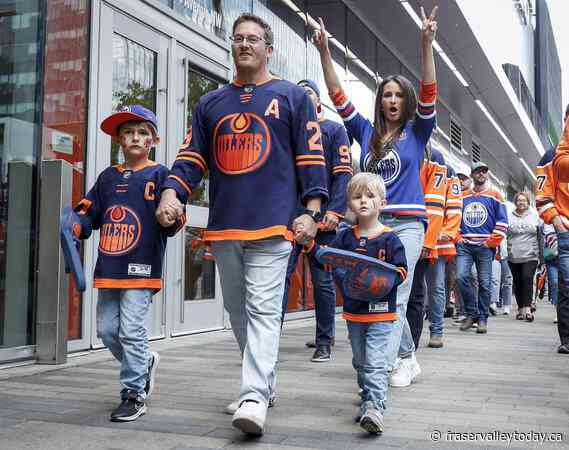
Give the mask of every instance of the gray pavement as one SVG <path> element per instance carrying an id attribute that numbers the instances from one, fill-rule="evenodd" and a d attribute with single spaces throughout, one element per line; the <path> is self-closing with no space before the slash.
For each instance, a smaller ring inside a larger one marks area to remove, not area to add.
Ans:
<path id="1" fill-rule="evenodd" d="M 285 324 L 281 346 L 277 406 L 269 411 L 266 433 L 261 439 L 246 438 L 231 427 L 231 417 L 224 413 L 225 406 L 237 397 L 240 375 L 239 352 L 230 332 L 205 333 L 165 342 L 153 342 L 151 346 L 160 352 L 162 359 L 158 372 L 156 389 L 149 403 L 149 413 L 133 423 L 117 424 L 108 421 L 108 412 L 118 404 L 118 365 L 106 350 L 70 359 L 70 363 L 58 368 L 34 365 L 0 370 L 0 450 L 25 449 L 160 449 L 173 450 L 214 448 L 297 449 L 369 449 L 392 448 L 421 449 L 477 449 L 510 448 L 569 449 L 569 357 L 555 354 L 557 339 L 552 306 L 540 303 L 535 323 L 520 322 L 505 316 L 490 319 L 488 335 L 477 335 L 473 332 L 462 333 L 448 321 L 444 349 L 427 349 L 428 327 L 426 323 L 418 356 L 423 372 L 410 388 L 390 389 L 385 420 L 385 433 L 379 437 L 370 437 L 352 421 L 357 408 L 356 387 L 345 323 L 337 316 L 337 343 L 330 363 L 310 363 L 311 350 L 303 345 L 313 334 L 313 320 L 302 320 Z M 562 442 L 534 442 L 538 439 L 554 439 Z"/>

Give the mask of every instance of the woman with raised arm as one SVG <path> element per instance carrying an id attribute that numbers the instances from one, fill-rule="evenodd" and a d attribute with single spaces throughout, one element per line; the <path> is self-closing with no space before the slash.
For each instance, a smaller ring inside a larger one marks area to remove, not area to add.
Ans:
<path id="1" fill-rule="evenodd" d="M 381 213 L 381 222 L 395 231 L 405 247 L 408 267 L 408 280 L 398 288 L 397 299 L 398 318 L 395 323 L 389 350 L 387 365 L 392 371 L 389 384 L 400 387 L 408 386 L 421 371 L 414 352 L 415 348 L 406 318 L 406 311 L 415 266 L 422 252 L 427 216 L 424 195 L 419 176 L 426 146 L 435 124 L 436 83 L 433 44 L 437 28 L 436 15 L 438 6 L 427 16 L 421 7 L 422 23 L 421 38 L 422 60 L 422 76 L 418 98 L 411 82 L 401 75 L 389 75 L 378 86 L 375 103 L 375 111 L 373 124 L 357 112 L 342 88 L 339 78 L 334 69 L 328 43 L 328 37 L 323 20 L 319 19 L 320 29 L 315 32 L 314 43 L 319 51 L 325 80 L 331 98 L 349 133 L 361 146 L 360 170 L 379 174 L 384 180 L 387 190 L 387 206 Z"/>

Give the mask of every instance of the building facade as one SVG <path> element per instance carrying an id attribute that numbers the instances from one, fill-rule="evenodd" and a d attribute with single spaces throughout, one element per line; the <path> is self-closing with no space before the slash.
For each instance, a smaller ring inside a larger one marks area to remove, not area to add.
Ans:
<path id="1" fill-rule="evenodd" d="M 419 32 L 415 20 L 419 2 L 392 0 L 381 1 L 275 0 L 12 0 L 0 3 L 0 333 L 0 363 L 33 357 L 36 340 L 36 306 L 41 288 L 38 284 L 39 209 L 42 199 L 42 161 L 63 158 L 73 167 L 72 199 L 75 204 L 105 167 L 122 161 L 119 149 L 98 127 L 102 119 L 121 105 L 137 102 L 157 112 L 161 142 L 154 152 L 153 160 L 171 166 L 191 119 L 193 107 L 200 96 L 232 80 L 232 71 L 229 37 L 233 20 L 243 11 L 251 11 L 270 21 L 275 35 L 275 51 L 269 67 L 274 74 L 292 81 L 308 78 L 316 79 L 325 94 L 318 54 L 310 42 L 316 17 L 323 17 L 332 35 L 332 52 L 345 88 L 362 114 L 372 119 L 376 81 L 391 73 L 402 73 L 418 87 L 419 66 Z M 184 334 L 221 329 L 227 326 L 215 262 L 205 257 L 201 233 L 208 219 L 208 179 L 194 193 L 188 208 L 189 223 L 179 235 L 169 241 L 164 274 L 165 288 L 154 297 L 148 325 L 152 339 L 171 339 Z M 464 60 L 451 61 L 453 40 L 444 22 L 455 16 L 470 30 L 457 1 L 441 11 L 441 44 L 437 64 L 441 94 L 438 107 L 438 125 L 434 141 L 456 169 L 469 167 L 471 160 L 483 159 L 491 165 L 494 182 L 504 193 L 509 186 L 524 187 L 530 176 L 507 161 L 507 144 L 476 103 L 477 94 L 466 90 L 455 72 L 463 73 L 472 85 L 483 82 L 489 73 L 467 73 Z M 87 290 L 81 295 L 71 282 L 68 293 L 68 350 L 72 352 L 101 347 L 95 331 L 97 290 L 90 288 L 98 243 L 96 236 L 83 244 L 83 259 L 88 281 Z M 289 317 L 308 314 L 313 307 L 309 272 L 304 261 L 294 275 L 289 304 Z M 480 97 L 502 125 L 507 139 L 517 143 L 530 141 L 537 131 L 524 122 L 522 131 L 501 121 L 500 114 L 509 113 L 489 95 Z M 339 121 L 326 98 L 326 116 Z M 479 47 L 473 50 L 475 58 L 484 58 L 484 51 Z M 408 30 L 402 40 L 401 29 Z"/>

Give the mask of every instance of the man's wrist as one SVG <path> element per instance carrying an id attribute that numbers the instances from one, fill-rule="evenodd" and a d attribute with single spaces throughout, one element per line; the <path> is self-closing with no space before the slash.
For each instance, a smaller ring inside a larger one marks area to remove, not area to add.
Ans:
<path id="1" fill-rule="evenodd" d="M 301 215 L 307 215 L 314 220 L 315 224 L 316 223 L 320 222 L 323 218 L 322 212 L 318 211 L 312 209 L 306 208 L 302 211 Z"/>

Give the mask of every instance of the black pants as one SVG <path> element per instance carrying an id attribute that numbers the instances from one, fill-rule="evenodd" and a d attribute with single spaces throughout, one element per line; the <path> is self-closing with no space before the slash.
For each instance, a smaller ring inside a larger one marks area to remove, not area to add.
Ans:
<path id="1" fill-rule="evenodd" d="M 513 277 L 513 291 L 517 301 L 518 308 L 530 307 L 533 299 L 533 282 L 538 262 L 534 260 L 535 261 L 529 261 L 522 263 L 515 263 L 509 262 L 509 266 Z"/>
<path id="2" fill-rule="evenodd" d="M 419 343 L 423 327 L 423 322 L 425 298 L 426 293 L 425 276 L 425 272 L 429 263 L 429 259 L 421 259 L 416 263 L 413 279 L 412 289 L 411 290 L 407 307 L 406 317 L 409 325 L 416 351 L 419 347 Z"/>

